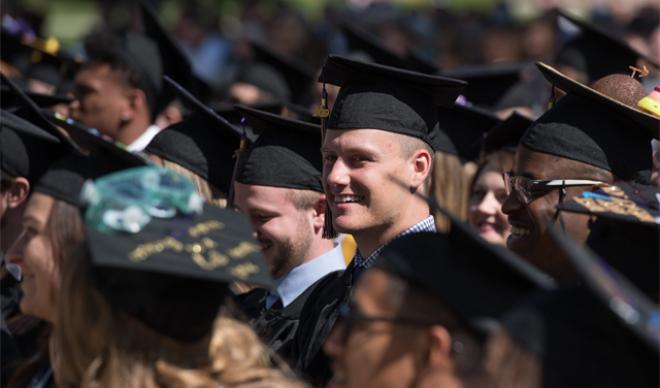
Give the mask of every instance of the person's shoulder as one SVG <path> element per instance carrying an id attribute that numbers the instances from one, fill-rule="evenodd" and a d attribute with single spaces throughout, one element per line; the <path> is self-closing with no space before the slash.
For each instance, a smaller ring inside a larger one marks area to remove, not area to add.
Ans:
<path id="1" fill-rule="evenodd" d="M 264 305 L 264 301 L 267 294 L 267 290 L 263 288 L 255 288 L 247 292 L 234 296 L 234 300 L 236 304 L 249 320 L 258 317 Z"/>

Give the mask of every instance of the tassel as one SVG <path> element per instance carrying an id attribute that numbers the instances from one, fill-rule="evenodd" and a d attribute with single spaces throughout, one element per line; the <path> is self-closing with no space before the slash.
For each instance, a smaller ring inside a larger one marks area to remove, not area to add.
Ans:
<path id="1" fill-rule="evenodd" d="M 245 153 L 247 149 L 248 141 L 246 133 L 245 124 L 245 118 L 241 118 L 242 132 L 240 143 L 238 149 L 234 152 L 234 156 L 235 160 L 232 173 L 232 177 L 230 185 L 229 190 L 227 201 L 227 207 L 234 208 L 235 191 L 234 188 L 235 184 L 235 180 L 237 176 L 239 164 Z"/>
<path id="2" fill-rule="evenodd" d="M 318 108 L 315 115 L 320 118 L 321 122 L 321 131 L 322 145 L 325 138 L 327 119 L 330 113 L 328 108 L 326 84 L 323 82 L 322 94 L 320 106 Z M 324 226 L 323 230 L 322 237 L 326 239 L 332 239 L 336 238 L 338 234 L 334 228 L 332 220 L 332 215 L 329 203 L 326 200 L 325 215 Z"/>

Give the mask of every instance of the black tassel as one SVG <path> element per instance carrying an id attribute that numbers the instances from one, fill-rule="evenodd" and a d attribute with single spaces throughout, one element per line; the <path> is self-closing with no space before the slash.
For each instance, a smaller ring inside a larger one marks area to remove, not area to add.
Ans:
<path id="1" fill-rule="evenodd" d="M 317 108 L 316 116 L 320 118 L 321 122 L 322 140 L 322 146 L 325 138 L 327 118 L 329 117 L 329 112 L 327 100 L 327 93 L 326 86 L 325 82 L 323 82 L 321 103 L 318 109 Z M 332 222 L 332 215 L 329 203 L 326 200 L 325 215 L 325 219 L 322 237 L 326 239 L 333 239 L 337 237 L 337 233 Z"/>
<path id="2" fill-rule="evenodd" d="M 245 126 L 245 118 L 241 118 L 241 124 L 243 129 L 239 147 L 234 153 L 235 162 L 234 163 L 227 201 L 227 208 L 234 208 L 235 191 L 234 189 L 235 181 L 237 176 L 239 164 L 245 153 L 247 149 L 248 141 Z"/>

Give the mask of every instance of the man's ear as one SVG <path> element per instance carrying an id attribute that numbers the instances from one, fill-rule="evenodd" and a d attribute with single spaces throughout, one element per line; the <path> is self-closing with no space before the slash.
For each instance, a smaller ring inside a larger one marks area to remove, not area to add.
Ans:
<path id="1" fill-rule="evenodd" d="M 20 207 L 27 199 L 29 195 L 30 191 L 30 183 L 26 178 L 22 177 L 18 177 L 13 179 L 13 181 L 8 189 L 7 188 L 8 193 L 7 208 L 14 209 Z"/>
<path id="2" fill-rule="evenodd" d="M 325 221 L 326 199 L 325 194 L 321 194 L 317 200 L 314 204 L 313 209 L 313 226 L 315 230 L 324 228 Z"/>
<path id="3" fill-rule="evenodd" d="M 131 117 L 126 117 L 127 119 L 131 119 L 135 116 L 136 112 L 148 111 L 147 99 L 146 94 L 143 90 L 136 88 L 131 88 L 127 90 L 128 107 L 130 111 L 130 115 L 125 115 Z"/>
<path id="4" fill-rule="evenodd" d="M 421 148 L 416 151 L 412 154 L 410 161 L 412 165 L 412 170 L 413 174 L 411 178 L 410 187 L 416 188 L 424 184 L 427 178 L 430 173 L 432 165 L 432 156 L 429 151 L 423 148 Z"/>
<path id="5" fill-rule="evenodd" d="M 428 363 L 430 367 L 439 367 L 446 366 L 451 359 L 452 345 L 452 337 L 448 330 L 443 325 L 433 325 L 429 327 L 428 334 Z"/>

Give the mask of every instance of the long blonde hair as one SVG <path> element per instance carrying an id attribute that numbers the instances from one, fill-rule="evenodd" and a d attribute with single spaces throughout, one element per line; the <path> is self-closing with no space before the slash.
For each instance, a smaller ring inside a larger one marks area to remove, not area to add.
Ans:
<path id="1" fill-rule="evenodd" d="M 59 320 L 53 335 L 57 351 L 53 367 L 58 387 L 124 387 L 128 388 L 157 387 L 215 387 L 221 386 L 242 387 L 304 387 L 285 366 L 273 367 L 271 360 L 271 355 L 252 330 L 245 324 L 222 314 L 218 315 L 209 334 L 196 342 L 188 344 L 165 337 L 110 304 L 95 286 L 86 250 L 81 246 L 65 272 L 58 306 Z"/>
<path id="2" fill-rule="evenodd" d="M 477 167 L 475 163 L 471 162 L 462 163 L 458 156 L 442 152 L 435 152 L 433 172 L 433 179 L 431 185 L 431 193 L 435 198 L 438 203 L 459 219 L 463 221 L 467 219 L 468 211 L 469 196 L 470 184 Z M 449 227 L 449 220 L 441 214 L 436 213 L 435 218 L 438 231 L 447 231 Z"/>
<path id="3" fill-rule="evenodd" d="M 227 206 L 227 193 L 222 192 L 221 190 L 217 188 L 202 177 L 188 169 L 176 163 L 161 157 L 157 155 L 145 152 L 149 159 L 156 164 L 181 174 L 191 179 L 195 185 L 200 195 L 204 198 L 206 202 L 219 207 L 224 208 Z"/>

